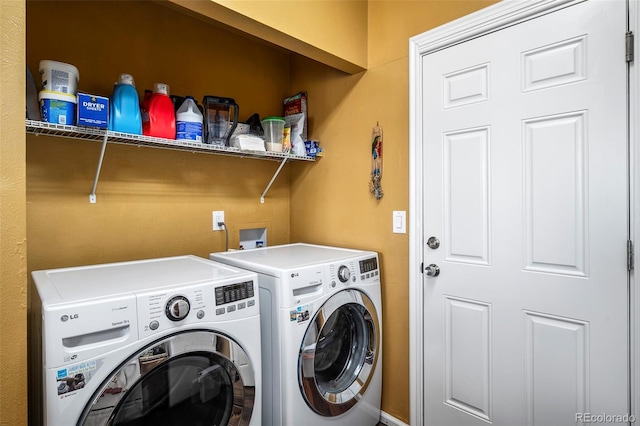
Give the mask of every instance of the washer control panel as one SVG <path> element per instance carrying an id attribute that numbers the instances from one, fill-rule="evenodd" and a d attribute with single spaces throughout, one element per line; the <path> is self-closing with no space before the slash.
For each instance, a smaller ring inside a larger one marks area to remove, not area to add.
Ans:
<path id="1" fill-rule="evenodd" d="M 343 283 L 347 283 L 351 277 L 351 273 L 348 267 L 344 265 L 341 265 L 338 269 L 338 279 Z"/>
<path id="2" fill-rule="evenodd" d="M 246 281 L 239 283 L 216 287 L 215 291 L 216 305 L 216 315 L 221 315 L 241 310 L 250 307 L 255 306 L 255 298 L 254 281 Z"/>
<path id="3" fill-rule="evenodd" d="M 178 321 L 182 320 L 189 314 L 190 308 L 190 303 L 188 299 L 184 296 L 174 296 L 166 303 L 165 313 L 168 319 L 172 321 Z"/>
<path id="4" fill-rule="evenodd" d="M 216 306 L 228 303 L 232 303 L 254 297 L 254 292 L 253 281 L 247 281 L 245 282 L 216 287 L 215 291 L 216 301 Z"/>
<path id="5" fill-rule="evenodd" d="M 189 324 L 194 324 L 242 318 L 259 314 L 259 307 L 257 303 L 257 279 L 246 279 L 239 281 L 233 281 L 227 280 L 227 283 L 201 285 L 171 289 L 164 289 L 137 295 L 138 325 L 139 337 L 151 335 L 165 330 Z"/>

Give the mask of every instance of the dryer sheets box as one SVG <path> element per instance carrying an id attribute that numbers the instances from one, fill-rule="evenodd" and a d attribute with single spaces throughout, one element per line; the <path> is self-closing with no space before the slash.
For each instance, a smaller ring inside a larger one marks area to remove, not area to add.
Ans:
<path id="1" fill-rule="evenodd" d="M 109 98 L 100 96 L 82 93 L 78 93 L 77 98 L 77 125 L 80 126 L 96 127 L 106 129 L 108 126 Z"/>

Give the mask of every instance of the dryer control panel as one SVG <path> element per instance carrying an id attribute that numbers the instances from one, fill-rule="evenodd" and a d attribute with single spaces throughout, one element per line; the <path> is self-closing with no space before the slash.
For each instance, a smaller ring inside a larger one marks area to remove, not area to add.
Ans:
<path id="1" fill-rule="evenodd" d="M 327 294 L 335 292 L 354 286 L 379 286 L 381 279 L 378 257 L 373 253 L 360 256 L 354 256 L 330 263 L 307 266 L 286 270 L 285 280 L 278 286 L 285 290 L 280 293 L 280 307 L 298 306 L 320 298 Z"/>
<path id="2" fill-rule="evenodd" d="M 379 277 L 378 261 L 377 257 L 373 257 L 365 259 L 359 261 L 359 265 L 360 279 L 364 281 L 365 279 L 369 279 L 375 277 Z"/>
<path id="3" fill-rule="evenodd" d="M 361 283 L 380 282 L 380 276 L 377 256 L 348 260 L 338 263 L 329 265 L 329 272 L 331 279 L 331 288 L 335 289 L 343 285 L 347 285 Z"/>

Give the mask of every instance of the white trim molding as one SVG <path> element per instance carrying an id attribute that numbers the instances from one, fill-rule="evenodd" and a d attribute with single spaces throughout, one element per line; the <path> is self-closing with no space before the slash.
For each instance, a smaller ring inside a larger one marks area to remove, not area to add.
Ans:
<path id="1" fill-rule="evenodd" d="M 586 0 L 506 0 L 411 38 L 409 42 L 409 138 L 409 155 L 410 161 L 409 180 L 409 265 L 410 373 L 410 425 L 429 425 L 424 409 L 424 369 L 422 356 L 424 345 L 423 275 L 421 269 L 425 245 L 423 238 L 423 149 L 422 145 L 423 107 L 420 95 L 422 91 L 422 57 L 426 55 L 541 15 L 579 3 Z M 638 46 L 640 42 L 636 41 L 634 48 L 636 60 L 630 67 L 629 108 L 629 136 L 630 162 L 629 166 L 630 190 L 630 235 L 636 246 L 640 247 L 640 228 L 634 224 L 640 223 L 640 173 L 635 172 L 640 166 L 640 79 Z M 630 276 L 630 328 L 631 370 L 630 386 L 631 392 L 630 413 L 640 420 L 640 308 L 640 291 L 635 290 L 635 274 L 633 270 Z M 638 0 L 629 0 L 629 29 L 637 35 L 640 27 L 640 7 Z M 634 261 L 635 272 L 640 270 L 640 250 L 636 250 Z"/>
<path id="2" fill-rule="evenodd" d="M 381 423 L 388 426 L 410 426 L 398 419 L 383 411 L 381 412 L 380 423 Z"/>
<path id="3" fill-rule="evenodd" d="M 640 184 L 640 174 L 637 169 L 640 165 L 640 79 L 638 39 L 640 32 L 640 5 L 637 0 L 629 0 L 629 30 L 635 34 L 636 41 L 634 45 L 634 60 L 629 67 L 629 168 L 630 198 L 629 202 L 630 210 L 630 237 L 637 248 L 640 241 Z M 631 373 L 630 387 L 631 391 L 630 412 L 636 419 L 640 419 L 640 292 L 637 287 L 636 275 L 640 267 L 640 256 L 636 247 L 633 268 L 630 274 L 629 292 L 630 300 L 629 314 L 630 318 L 630 337 L 631 361 L 630 365 Z"/>
<path id="4" fill-rule="evenodd" d="M 421 56 L 498 30 L 568 6 L 585 1 L 586 0 L 505 0 L 471 14 L 470 14 L 411 38 L 410 45 L 415 45 L 417 54 Z"/>

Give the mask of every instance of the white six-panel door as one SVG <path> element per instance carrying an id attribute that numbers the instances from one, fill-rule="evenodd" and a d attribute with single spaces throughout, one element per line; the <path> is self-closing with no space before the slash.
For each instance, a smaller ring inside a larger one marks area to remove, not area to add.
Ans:
<path id="1" fill-rule="evenodd" d="M 626 30 L 626 3 L 621 0 L 589 0 L 422 56 L 420 102 L 422 129 L 417 136 L 422 146 L 422 239 L 425 265 L 436 264 L 441 272 L 435 277 L 424 276 L 423 399 L 425 425 L 577 425 L 589 414 L 626 415 L 629 411 L 628 280 L 626 249 L 628 234 L 628 202 L 625 34 Z M 431 236 L 440 240 L 438 248 L 430 248 L 426 243 Z"/>

